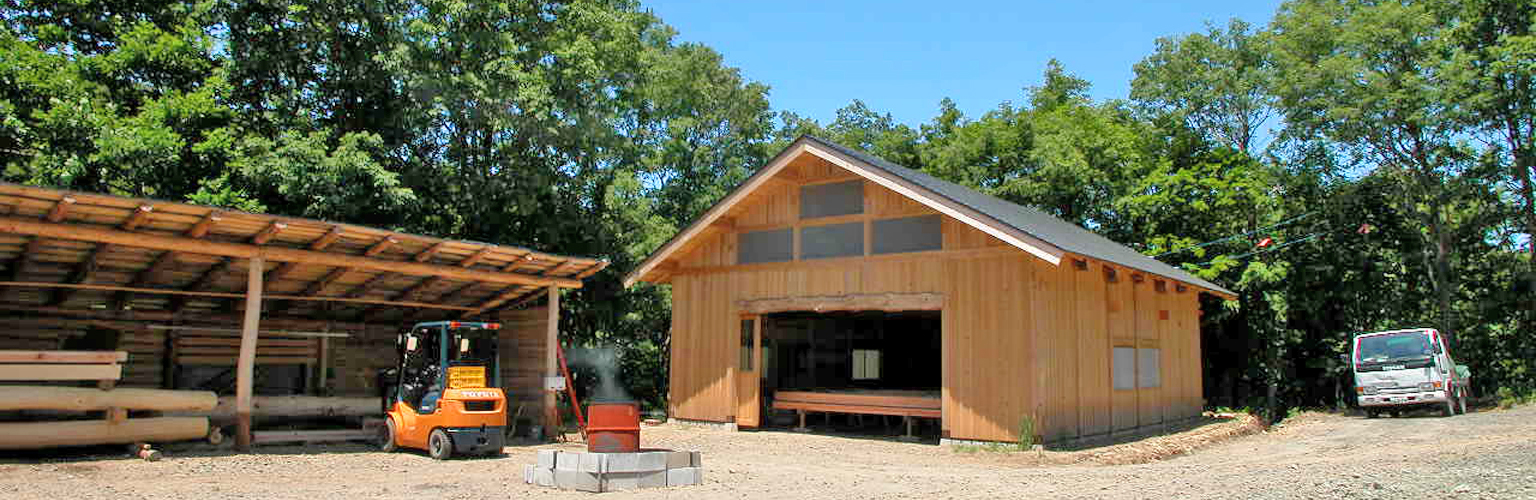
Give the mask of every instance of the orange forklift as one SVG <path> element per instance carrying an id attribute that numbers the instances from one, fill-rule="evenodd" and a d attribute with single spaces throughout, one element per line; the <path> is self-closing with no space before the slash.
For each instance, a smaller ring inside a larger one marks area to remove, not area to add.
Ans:
<path id="1" fill-rule="evenodd" d="M 500 454 L 504 444 L 504 429 L 507 424 L 506 397 L 500 386 L 500 368 L 497 350 L 499 323 L 439 321 L 416 324 L 412 329 L 397 336 L 397 363 L 392 377 L 386 373 L 382 378 L 381 396 L 386 415 L 385 424 L 379 427 L 378 445 L 382 451 L 390 452 L 402 447 L 425 449 L 433 459 L 445 460 L 457 454 Z"/>

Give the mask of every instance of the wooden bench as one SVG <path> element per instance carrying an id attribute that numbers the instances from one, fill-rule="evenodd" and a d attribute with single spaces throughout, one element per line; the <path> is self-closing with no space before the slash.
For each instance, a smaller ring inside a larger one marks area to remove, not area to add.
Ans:
<path id="1" fill-rule="evenodd" d="M 942 402 L 940 398 L 920 391 L 777 391 L 772 404 L 773 409 L 796 411 L 799 417 L 799 430 L 806 430 L 805 413 L 809 411 L 856 414 L 900 416 L 906 420 L 907 436 L 911 438 L 913 418 L 932 418 L 937 419 L 942 417 Z"/>

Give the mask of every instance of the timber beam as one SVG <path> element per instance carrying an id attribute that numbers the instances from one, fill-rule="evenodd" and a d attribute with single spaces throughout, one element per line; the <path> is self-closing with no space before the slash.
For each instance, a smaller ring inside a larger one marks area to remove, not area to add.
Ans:
<path id="1" fill-rule="evenodd" d="M 5 232 L 59 239 L 119 244 L 135 247 L 249 259 L 258 256 L 271 261 L 383 271 L 422 276 L 438 275 L 451 279 L 503 284 L 540 286 L 551 285 L 567 288 L 581 288 L 581 282 L 576 279 L 533 276 L 500 272 L 488 272 L 460 267 L 381 259 L 364 256 L 336 254 L 276 246 L 263 246 L 129 232 L 80 224 L 51 224 L 33 219 L 0 216 L 0 232 Z"/>
<path id="2" fill-rule="evenodd" d="M 71 275 L 67 282 L 74 284 L 83 284 L 90 280 L 99 268 L 102 257 L 114 249 L 112 244 L 99 244 L 76 269 Z M 144 204 L 137 207 L 119 227 L 125 231 L 132 231 L 148 221 L 154 209 L 152 205 Z M 79 289 L 57 289 L 51 299 L 50 305 L 60 305 L 67 301 Z"/>
<path id="3" fill-rule="evenodd" d="M 506 289 L 478 305 L 468 312 L 465 313 L 460 317 L 467 318 L 479 315 L 491 310 L 496 309 L 510 301 L 524 297 L 527 294 L 533 294 L 539 292 L 539 288 L 528 289 L 523 286 L 514 286 Z"/>
<path id="4" fill-rule="evenodd" d="M 135 275 L 134 279 L 130 282 L 129 287 L 143 287 L 177 263 L 177 256 L 178 252 L 172 249 L 168 249 L 157 257 L 150 266 Z M 213 226 L 223 219 L 223 211 L 211 211 L 205 215 L 183 234 L 186 238 L 200 239 L 206 236 Z M 130 292 L 120 292 L 114 295 L 112 309 L 123 309 L 130 297 Z M 136 225 L 131 228 L 126 222 L 124 229 L 131 231 Z M 140 208 L 148 207 L 152 210 L 151 206 L 145 205 Z M 132 218 L 128 221 L 132 223 Z"/>
<path id="5" fill-rule="evenodd" d="M 59 223 L 66 217 L 71 207 L 76 203 L 76 199 L 69 196 L 65 196 L 52 207 L 45 217 L 46 220 L 53 223 Z"/>

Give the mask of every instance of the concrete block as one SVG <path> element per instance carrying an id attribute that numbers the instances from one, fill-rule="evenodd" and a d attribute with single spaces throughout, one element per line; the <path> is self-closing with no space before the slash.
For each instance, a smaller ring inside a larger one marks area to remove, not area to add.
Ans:
<path id="1" fill-rule="evenodd" d="M 554 469 L 535 468 L 533 472 L 533 483 L 543 487 L 555 487 Z"/>
<path id="2" fill-rule="evenodd" d="M 603 481 L 601 475 L 597 474 L 574 470 L 568 470 L 556 469 L 554 473 L 555 485 L 560 488 L 591 492 L 603 492 Z"/>
<path id="3" fill-rule="evenodd" d="M 702 461 L 701 452 L 697 451 L 690 451 L 690 457 L 691 467 L 695 467 L 702 468 Z"/>
<path id="4" fill-rule="evenodd" d="M 641 472 L 648 472 L 666 470 L 668 469 L 668 452 L 640 452 L 638 460 L 637 470 Z"/>
<path id="5" fill-rule="evenodd" d="M 525 465 L 523 469 L 523 479 L 526 484 L 533 484 L 533 472 L 537 467 L 534 465 Z"/>
<path id="6" fill-rule="evenodd" d="M 658 471 L 637 473 L 637 482 L 639 488 L 659 488 L 668 486 L 667 481 L 668 474 L 666 470 Z"/>
<path id="7" fill-rule="evenodd" d="M 556 456 L 560 453 L 556 450 L 539 450 L 537 453 L 537 467 L 547 469 L 552 469 L 556 468 Z"/>
<path id="8" fill-rule="evenodd" d="M 630 472 L 621 473 L 615 472 L 604 475 L 605 487 L 605 491 L 618 491 L 631 490 L 639 488 L 639 484 L 638 480 L 640 473 Z"/>
<path id="9" fill-rule="evenodd" d="M 671 451 L 667 453 L 667 461 L 666 468 L 671 469 L 695 466 L 692 462 L 692 453 L 687 451 Z"/>
<path id="10" fill-rule="evenodd" d="M 600 453 L 583 453 L 579 455 L 580 457 L 579 470 L 585 472 L 599 474 L 604 473 L 608 471 L 607 466 L 608 454 Z"/>
<path id="11" fill-rule="evenodd" d="M 580 470 L 580 459 L 583 454 L 567 452 L 565 453 L 558 453 L 556 456 L 556 465 L 553 469 L 560 470 L 568 470 L 573 471 Z"/>
<path id="12" fill-rule="evenodd" d="M 640 472 L 639 465 L 639 453 L 609 453 L 607 467 L 608 472 L 627 473 L 631 473 Z"/>
<path id="13" fill-rule="evenodd" d="M 699 468 L 691 467 L 686 468 L 672 469 L 667 470 L 667 486 L 689 486 L 698 484 L 701 475 Z"/>

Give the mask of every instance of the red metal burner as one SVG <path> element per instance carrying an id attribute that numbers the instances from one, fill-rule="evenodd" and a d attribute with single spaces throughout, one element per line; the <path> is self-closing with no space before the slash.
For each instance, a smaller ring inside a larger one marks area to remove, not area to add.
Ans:
<path id="1" fill-rule="evenodd" d="M 594 402 L 588 405 L 587 439 L 589 452 L 598 453 L 622 453 L 637 452 L 639 448 L 639 404 L 635 402 Z"/>

